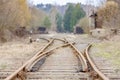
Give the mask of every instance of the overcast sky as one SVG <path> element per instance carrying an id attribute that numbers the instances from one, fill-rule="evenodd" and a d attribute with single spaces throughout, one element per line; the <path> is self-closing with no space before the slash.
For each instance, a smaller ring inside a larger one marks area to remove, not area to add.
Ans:
<path id="1" fill-rule="evenodd" d="M 45 4 L 49 3 L 54 4 L 64 5 L 69 2 L 74 3 L 83 3 L 81 4 L 91 3 L 95 5 L 98 5 L 98 2 L 101 0 L 30 0 L 28 1 L 32 1 L 33 4 L 37 4 L 41 3 Z"/>

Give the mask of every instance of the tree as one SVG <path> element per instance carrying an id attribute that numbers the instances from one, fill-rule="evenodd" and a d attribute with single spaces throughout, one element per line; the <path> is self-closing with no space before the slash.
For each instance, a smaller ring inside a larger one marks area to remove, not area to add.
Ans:
<path id="1" fill-rule="evenodd" d="M 115 26 L 115 24 L 118 24 L 118 19 L 117 18 L 119 14 L 119 7 L 117 3 L 113 1 L 110 1 L 106 2 L 106 3 L 103 7 L 98 10 L 98 21 L 102 21 L 102 22 L 110 24 L 109 27 L 112 26 Z M 113 24 L 113 22 L 114 22 L 114 23 Z M 112 25 L 111 24 L 112 22 Z"/>
<path id="2" fill-rule="evenodd" d="M 118 14 L 118 10 L 119 10 L 118 4 L 113 1 L 111 1 L 107 2 L 101 9 L 100 8 L 98 12 L 99 16 L 103 18 L 103 20 L 109 21 L 112 17 L 114 17 Z"/>
<path id="3" fill-rule="evenodd" d="M 59 12 L 58 14 L 57 12 L 56 18 L 57 30 L 58 32 L 62 32 L 63 31 L 62 24 L 62 17 Z"/>
<path id="4" fill-rule="evenodd" d="M 89 17 L 85 17 L 81 19 L 80 20 L 77 24 L 76 26 L 77 26 L 81 27 L 84 31 L 85 33 L 89 33 Z"/>
<path id="5" fill-rule="evenodd" d="M 78 20 L 84 17 L 85 16 L 85 12 L 79 3 L 75 6 L 76 17 L 77 19 Z"/>
<path id="6" fill-rule="evenodd" d="M 28 25 L 31 18 L 31 15 L 27 4 L 26 0 L 0 0 L 0 33 L 3 34 L 4 34 L 4 30 L 6 30 L 6 29 L 12 32 L 19 26 L 19 27 L 22 26 L 27 26 Z"/>
<path id="7" fill-rule="evenodd" d="M 30 6 L 31 13 L 31 17 L 30 26 L 35 28 L 42 25 L 44 20 L 47 15 L 43 10 L 37 8 L 32 6 L 31 8 Z"/>
<path id="8" fill-rule="evenodd" d="M 12 0 L 8 1 L 2 0 L 0 2 L 2 5 L 0 5 L 0 13 L 1 11 L 0 16 L 2 16 L 1 20 L 0 18 L 0 22 L 1 28 L 3 26 L 5 28 L 9 28 L 10 26 L 13 27 L 11 26 L 16 27 L 17 25 L 22 26 L 26 26 L 30 20 L 31 15 L 30 14 L 27 3 L 26 4 L 26 0 Z"/>
<path id="9" fill-rule="evenodd" d="M 43 26 L 48 27 L 46 28 L 50 28 L 51 24 L 49 17 L 45 17 L 45 18 L 43 22 Z"/>
<path id="10" fill-rule="evenodd" d="M 75 26 L 78 21 L 85 16 L 85 13 L 80 4 L 79 3 L 74 6 L 73 4 L 69 4 L 68 9 L 67 9 L 65 14 L 64 17 L 64 29 L 69 32 L 73 32 L 73 26 Z"/>
<path id="11" fill-rule="evenodd" d="M 19 4 L 18 9 L 18 16 L 17 14 L 18 18 L 18 21 L 20 18 L 19 25 L 21 26 L 25 26 L 29 25 L 30 19 L 31 21 L 31 16 L 30 12 L 29 7 L 27 4 L 27 1 L 25 0 L 17 0 L 18 2 L 18 6 Z M 16 8 L 16 10 L 17 10 L 17 9 Z"/>
<path id="12" fill-rule="evenodd" d="M 110 1 L 114 1 L 116 4 L 117 2 L 117 4 L 119 7 L 119 9 L 117 15 L 114 17 L 112 19 L 109 23 L 109 25 L 116 27 L 115 26 L 118 28 L 120 28 L 120 13 L 119 15 L 120 11 L 120 6 L 119 3 L 120 5 L 120 0 L 106 0 L 109 2 Z M 113 10 L 112 12 L 114 13 Z"/>
<path id="13" fill-rule="evenodd" d="M 73 25 L 71 25 L 72 15 L 73 15 L 74 7 L 72 4 L 69 4 L 68 9 L 67 9 L 65 14 L 64 17 L 64 27 L 65 31 L 72 32 L 73 30 Z"/>

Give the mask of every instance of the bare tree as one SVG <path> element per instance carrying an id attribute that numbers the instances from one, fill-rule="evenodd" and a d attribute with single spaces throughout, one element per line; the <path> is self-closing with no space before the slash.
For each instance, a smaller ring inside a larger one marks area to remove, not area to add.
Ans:
<path id="1" fill-rule="evenodd" d="M 14 30 L 14 28 L 15 28 L 19 25 L 20 26 L 24 26 L 28 25 L 28 23 L 31 17 L 28 6 L 26 0 L 0 0 L 0 34 L 4 35 L 2 34 L 6 33 L 3 31 L 7 29 L 8 30 Z"/>

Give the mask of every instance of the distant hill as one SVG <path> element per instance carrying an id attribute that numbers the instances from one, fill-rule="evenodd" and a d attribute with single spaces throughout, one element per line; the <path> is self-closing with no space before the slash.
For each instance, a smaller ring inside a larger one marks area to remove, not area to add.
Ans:
<path id="1" fill-rule="evenodd" d="M 51 4 L 39 4 L 37 5 L 36 6 L 36 7 L 48 13 L 49 13 L 53 5 Z"/>
<path id="2" fill-rule="evenodd" d="M 46 4 L 40 4 L 36 5 L 36 7 L 46 12 L 47 13 L 49 13 L 51 11 L 52 7 L 56 7 L 56 8 L 61 15 L 64 15 L 67 8 L 69 4 L 73 4 L 74 3 L 69 3 L 65 5 L 60 6 L 62 5 L 58 5 Z M 85 5 L 81 4 L 83 8 L 87 15 L 90 15 L 92 10 L 94 10 L 94 6 L 90 5 Z"/>
<path id="3" fill-rule="evenodd" d="M 67 8 L 67 5 L 59 6 L 61 5 L 56 5 L 55 7 L 57 8 L 58 12 L 62 15 L 64 15 Z"/>
<path id="4" fill-rule="evenodd" d="M 39 4 L 37 5 L 36 6 L 36 7 L 44 11 L 49 14 L 52 8 L 55 7 L 60 14 L 63 15 L 64 15 L 68 5 L 62 5 L 64 6 L 58 5 L 46 4 Z"/>

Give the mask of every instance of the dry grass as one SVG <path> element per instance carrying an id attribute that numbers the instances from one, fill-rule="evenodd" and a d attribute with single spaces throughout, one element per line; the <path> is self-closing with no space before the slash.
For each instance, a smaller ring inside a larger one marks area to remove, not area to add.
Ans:
<path id="1" fill-rule="evenodd" d="M 13 41 L 15 42 L 8 42 L 4 44 L 3 43 L 0 47 L 0 70 L 11 69 L 13 69 L 14 67 L 14 69 L 19 67 L 26 61 L 32 57 L 38 50 L 42 48 L 42 46 L 46 44 L 46 43 L 35 42 L 31 44 L 26 43 L 22 42 L 17 42 Z"/>
<path id="2" fill-rule="evenodd" d="M 91 50 L 92 56 L 97 57 L 98 57 L 104 58 L 111 62 L 111 65 L 112 63 L 115 67 L 120 68 L 120 57 L 119 59 L 120 55 L 120 42 L 110 41 L 104 41 L 104 42 L 93 44 L 93 49 Z"/>

